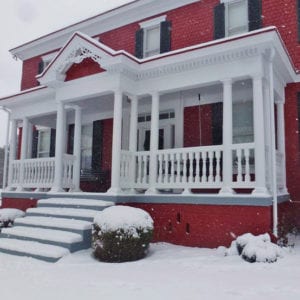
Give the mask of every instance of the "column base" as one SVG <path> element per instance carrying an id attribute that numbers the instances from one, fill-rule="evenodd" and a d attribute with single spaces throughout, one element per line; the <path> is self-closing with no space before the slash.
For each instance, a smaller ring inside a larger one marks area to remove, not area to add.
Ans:
<path id="1" fill-rule="evenodd" d="M 152 187 L 148 189 L 147 189 L 145 193 L 147 195 L 152 195 L 155 194 L 153 195 L 160 194 L 160 193 L 156 188 Z"/>
<path id="2" fill-rule="evenodd" d="M 190 188 L 186 188 L 186 190 L 185 188 L 181 194 L 184 195 L 191 195 L 192 193 Z"/>
<path id="3" fill-rule="evenodd" d="M 253 190 L 252 195 L 259 196 L 270 196 L 270 193 L 266 187 L 257 187 Z"/>
<path id="4" fill-rule="evenodd" d="M 220 191 L 219 192 L 220 195 L 225 195 L 223 196 L 230 195 L 228 196 L 233 195 L 237 193 L 230 187 L 222 187 Z"/>
<path id="5" fill-rule="evenodd" d="M 83 191 L 79 188 L 73 188 L 75 189 L 70 189 L 69 192 L 74 193 L 79 193 Z"/>
<path id="6" fill-rule="evenodd" d="M 52 187 L 48 193 L 64 193 L 65 191 L 60 187 Z"/>
<path id="7" fill-rule="evenodd" d="M 106 194 L 111 195 L 119 195 L 123 193 L 122 189 L 121 189 L 117 187 L 111 187 L 106 193 Z"/>

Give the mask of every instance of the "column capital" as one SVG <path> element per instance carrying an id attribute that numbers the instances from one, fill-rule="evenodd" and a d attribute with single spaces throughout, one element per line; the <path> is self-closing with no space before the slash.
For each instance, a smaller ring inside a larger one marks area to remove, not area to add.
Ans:
<path id="1" fill-rule="evenodd" d="M 264 78 L 263 74 L 259 73 L 254 73 L 256 74 L 252 74 L 251 77 L 253 80 L 254 81 L 258 80 L 262 81 Z"/>
<path id="2" fill-rule="evenodd" d="M 234 82 L 233 78 L 225 78 L 220 81 L 224 84 L 222 85 L 228 84 L 232 84 Z"/>

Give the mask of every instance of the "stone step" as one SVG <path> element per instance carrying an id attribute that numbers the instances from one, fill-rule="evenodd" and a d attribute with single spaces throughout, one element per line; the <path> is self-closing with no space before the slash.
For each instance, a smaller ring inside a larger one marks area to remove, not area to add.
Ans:
<path id="1" fill-rule="evenodd" d="M 32 241 L 19 240 L 15 239 L 0 238 L 0 252 L 12 255 L 32 257 L 38 259 L 49 262 L 56 262 L 62 257 L 70 253 L 68 249 L 62 247 L 50 245 L 42 244 L 38 242 Z"/>
<path id="2" fill-rule="evenodd" d="M 71 252 L 72 252 L 88 248 L 91 246 L 84 241 L 83 242 L 83 237 L 79 234 L 74 233 L 65 231 L 50 229 L 38 228 L 18 226 L 15 226 L 11 228 L 3 228 L 0 236 L 4 238 L 10 238 L 15 239 L 35 241 L 40 243 L 53 245 L 66 248 Z"/>
<path id="3" fill-rule="evenodd" d="M 48 199 L 42 199 L 38 201 L 38 207 L 62 207 L 73 208 L 90 209 L 99 211 L 115 204 L 113 202 L 94 199 L 87 199 L 65 198 L 50 198 Z"/>
<path id="4" fill-rule="evenodd" d="M 59 207 L 61 208 L 55 207 L 38 207 L 36 208 L 29 208 L 26 212 L 26 216 L 43 216 L 61 218 L 65 218 L 81 220 L 86 221 L 93 222 L 94 218 L 97 213 L 97 211 L 89 209 L 83 209 L 71 208 Z"/>

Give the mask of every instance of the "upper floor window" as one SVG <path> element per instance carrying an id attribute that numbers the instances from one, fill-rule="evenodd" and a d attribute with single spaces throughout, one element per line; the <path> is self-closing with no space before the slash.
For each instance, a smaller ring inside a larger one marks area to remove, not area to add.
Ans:
<path id="1" fill-rule="evenodd" d="M 162 53 L 170 51 L 171 47 L 171 23 L 166 20 L 166 16 L 162 16 L 140 23 L 140 29 L 136 33 L 136 56 L 139 58 L 143 58 L 148 57 Z"/>
<path id="2" fill-rule="evenodd" d="M 214 7 L 214 39 L 224 38 L 226 36 L 230 36 L 258 29 L 262 27 L 262 0 L 221 0 L 221 3 Z"/>
<path id="3" fill-rule="evenodd" d="M 57 54 L 57 52 L 53 52 L 55 53 L 51 53 L 47 55 L 42 56 L 42 57 L 39 63 L 38 68 L 38 74 L 41 74 L 51 62 Z"/>
<path id="4" fill-rule="evenodd" d="M 248 32 L 248 1 L 246 0 L 237 0 L 235 1 L 231 1 L 225 4 L 225 36 L 229 36 L 241 33 Z"/>

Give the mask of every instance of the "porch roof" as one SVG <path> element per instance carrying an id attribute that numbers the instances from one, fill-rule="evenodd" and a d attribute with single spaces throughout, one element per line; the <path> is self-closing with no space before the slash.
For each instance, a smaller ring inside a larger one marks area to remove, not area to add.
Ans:
<path id="1" fill-rule="evenodd" d="M 32 97 L 39 97 L 45 93 L 51 93 L 52 88 L 47 87 L 54 83 L 54 87 L 64 84 L 64 74 L 72 64 L 82 61 L 80 55 L 75 54 L 81 49 L 84 48 L 88 50 L 88 57 L 92 58 L 111 74 L 122 73 L 132 81 L 137 82 L 165 75 L 192 70 L 208 65 L 215 65 L 230 61 L 237 60 L 259 55 L 266 55 L 271 49 L 275 49 L 274 70 L 280 70 L 281 77 L 287 83 L 296 81 L 296 71 L 291 59 L 276 27 L 268 27 L 262 29 L 235 36 L 212 41 L 181 49 L 143 59 L 139 59 L 124 51 L 115 51 L 98 41 L 82 33 L 77 32 L 71 37 L 42 74 L 37 77 L 42 84 L 40 87 L 34 88 L 1 98 L 0 97 L 1 105 L 9 107 L 20 100 L 32 99 Z"/>

